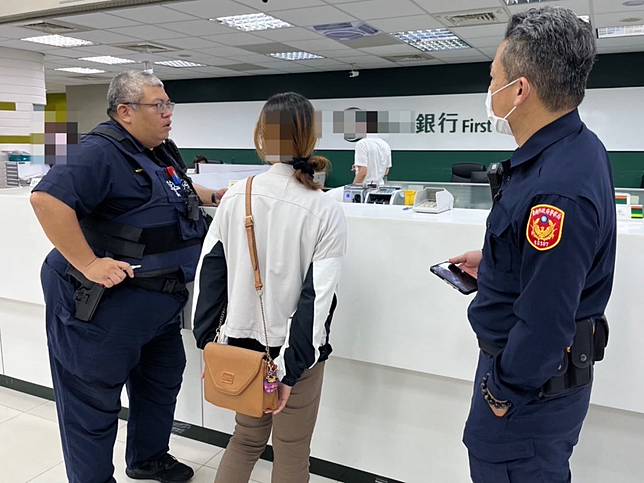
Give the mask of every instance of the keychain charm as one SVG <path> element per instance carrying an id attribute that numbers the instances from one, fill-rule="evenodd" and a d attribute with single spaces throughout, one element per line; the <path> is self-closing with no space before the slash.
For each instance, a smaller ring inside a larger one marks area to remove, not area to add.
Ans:
<path id="1" fill-rule="evenodd" d="M 278 388 L 279 384 L 277 374 L 277 367 L 274 363 L 270 362 L 268 366 L 268 370 L 263 384 L 264 390 L 267 394 L 271 394 L 275 392 Z"/>

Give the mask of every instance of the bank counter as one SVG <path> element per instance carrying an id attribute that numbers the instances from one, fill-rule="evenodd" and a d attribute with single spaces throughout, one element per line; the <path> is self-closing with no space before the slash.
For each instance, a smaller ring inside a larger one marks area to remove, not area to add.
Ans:
<path id="1" fill-rule="evenodd" d="M 461 295 L 429 272 L 429 266 L 471 249 L 481 248 L 488 210 L 459 208 L 437 215 L 417 213 L 399 206 L 343 204 L 349 231 L 348 253 L 338 296 L 339 302 L 330 337 L 335 350 L 327 365 L 320 414 L 312 446 L 312 457 L 387 478 L 412 483 L 462 483 L 469 481 L 466 451 L 460 440 L 469 405 L 478 350 L 465 313 L 472 296 Z M 605 361 L 597 365 L 591 412 L 573 459 L 573 472 L 579 482 L 642 481 L 640 456 L 644 451 L 644 351 L 644 220 L 619 221 L 617 263 L 614 290 L 606 313 L 612 328 Z M 0 280 L 0 372 L 9 378 L 51 388 L 44 324 L 44 308 L 39 278 L 40 264 L 51 247 L 31 210 L 28 189 L 0 190 L 2 273 Z M 188 363 L 175 417 L 179 421 L 230 434 L 234 426 L 233 414 L 204 403 L 201 384 L 202 362 L 190 330 L 183 330 Z"/>

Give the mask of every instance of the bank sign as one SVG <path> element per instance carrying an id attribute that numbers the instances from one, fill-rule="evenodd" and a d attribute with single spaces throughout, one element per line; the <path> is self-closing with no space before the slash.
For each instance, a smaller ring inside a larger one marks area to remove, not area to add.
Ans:
<path id="1" fill-rule="evenodd" d="M 335 99 L 311 99 L 315 109 L 322 114 L 322 130 L 318 145 L 321 150 L 354 150 L 355 137 L 350 133 L 361 134 L 344 125 L 358 111 L 376 113 L 367 115 L 366 122 L 372 127 L 366 132 L 379 133 L 395 150 L 420 151 L 459 151 L 513 150 L 517 147 L 513 137 L 494 132 L 485 112 L 485 93 L 450 95 Z M 254 149 L 253 131 L 264 101 L 250 101 L 244 102 L 200 103 L 178 104 L 175 109 L 172 136 L 181 148 L 210 148 Z M 596 133 L 609 151 L 644 151 L 641 116 L 644 111 L 644 88 L 589 89 L 580 108 L 580 115 L 585 124 Z"/>
<path id="2" fill-rule="evenodd" d="M 418 134 L 422 133 L 427 134 L 461 134 L 488 133 L 492 133 L 492 123 L 489 121 L 478 122 L 472 118 L 465 119 L 459 118 L 459 113 L 447 113 L 443 112 L 439 114 L 431 113 L 421 113 L 416 116 L 415 127 L 415 133 Z"/>

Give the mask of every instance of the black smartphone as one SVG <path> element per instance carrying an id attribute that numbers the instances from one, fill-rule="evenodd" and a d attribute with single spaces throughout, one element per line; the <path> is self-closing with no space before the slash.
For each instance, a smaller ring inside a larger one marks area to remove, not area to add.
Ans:
<path id="1" fill-rule="evenodd" d="M 473 277 L 465 272 L 457 266 L 448 262 L 444 262 L 430 267 L 430 271 L 463 294 L 468 295 L 476 291 L 477 291 L 477 280 Z"/>

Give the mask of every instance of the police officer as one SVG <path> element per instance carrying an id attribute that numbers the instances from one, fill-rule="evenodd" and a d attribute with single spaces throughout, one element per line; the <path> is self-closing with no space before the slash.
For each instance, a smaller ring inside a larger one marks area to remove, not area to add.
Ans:
<path id="1" fill-rule="evenodd" d="M 129 478 L 176 482 L 188 481 L 195 472 L 167 453 L 174 411 L 186 361 L 180 331 L 180 314 L 187 300 L 186 283 L 193 280 L 207 224 L 198 204 L 211 201 L 214 193 L 199 187 L 200 200 L 185 171 L 176 146 L 168 139 L 174 105 L 169 99 L 160 80 L 150 73 L 129 71 L 116 76 L 109 85 L 108 98 L 110 121 L 100 124 L 76 146 L 71 146 L 66 163 L 56 165 L 33 191 L 31 202 L 45 233 L 55 246 L 44 261 L 41 276 L 46 305 L 46 324 L 51 368 L 67 476 L 72 483 L 114 482 L 112 457 L 123 385 L 128 388 L 129 412 L 126 459 Z"/>
<path id="2" fill-rule="evenodd" d="M 612 288 L 616 243 L 616 228 L 613 184 L 608 156 L 600 140 L 581 122 L 577 108 L 583 99 L 587 80 L 595 58 L 595 43 L 591 26 L 565 8 L 540 8 L 513 15 L 493 62 L 487 102 L 488 114 L 497 131 L 513 135 L 519 147 L 510 159 L 502 164 L 503 174 L 487 224 L 483 251 L 470 252 L 450 260 L 478 278 L 478 293 L 469 308 L 468 316 L 481 348 L 470 411 L 463 437 L 469 451 L 471 479 L 476 483 L 531 482 L 561 483 L 570 481 L 569 459 L 588 409 L 592 382 L 593 361 L 602 359 L 607 337 L 607 324 L 603 315 Z"/>

